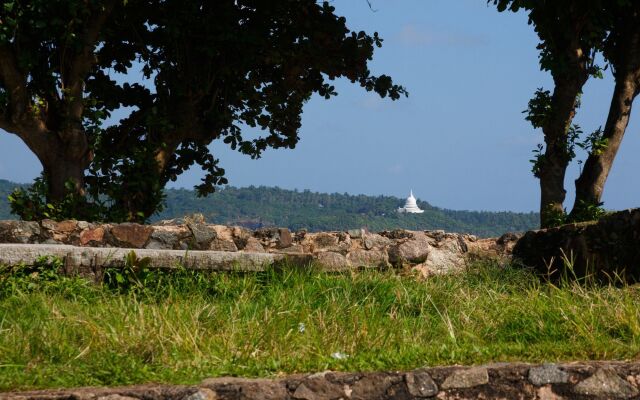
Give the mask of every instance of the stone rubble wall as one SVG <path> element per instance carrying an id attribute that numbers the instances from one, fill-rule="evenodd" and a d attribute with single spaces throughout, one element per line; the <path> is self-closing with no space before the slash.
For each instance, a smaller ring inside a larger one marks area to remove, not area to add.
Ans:
<path id="1" fill-rule="evenodd" d="M 70 220 L 57 222 L 50 220 L 36 222 L 14 221 L 0 221 L 0 243 L 17 244 L 68 245 L 79 247 L 143 249 L 154 250 L 209 251 L 235 253 L 264 253 L 311 261 L 321 265 L 327 270 L 336 271 L 354 268 L 383 268 L 408 266 L 414 268 L 424 276 L 459 271 L 472 259 L 486 257 L 508 257 L 519 236 L 507 233 L 500 238 L 479 239 L 472 235 L 451 233 L 440 231 L 418 231 L 398 230 L 370 233 L 363 229 L 355 229 L 343 232 L 329 232 L 309 233 L 305 231 L 292 232 L 285 228 L 264 228 L 253 231 L 242 227 L 209 224 L 197 216 L 165 221 L 150 225 L 141 225 L 132 223 L 112 224 L 101 224 Z"/>
<path id="2" fill-rule="evenodd" d="M 313 374 L 291 376 L 278 379 L 212 378 L 203 380 L 198 386 L 147 385 L 113 388 L 83 388 L 56 390 L 0 393 L 0 400 L 170 400 L 329 400 L 343 399 L 364 400 L 393 399 L 397 400 L 412 399 L 543 399 L 547 400 L 574 399 L 640 399 L 640 362 L 586 362 L 582 363 L 533 365 L 517 363 L 501 363 L 481 366 L 463 367 L 458 366 L 426 368 L 405 372 L 346 373 L 329 371 Z"/>
<path id="3" fill-rule="evenodd" d="M 628 282 L 640 282 L 640 209 L 636 208 L 612 213 L 603 217 L 596 221 L 568 224 L 554 228 L 530 231 L 523 235 L 513 250 L 513 255 L 520 263 L 535 268 L 541 275 L 549 275 L 553 279 L 565 276 L 569 278 L 589 276 L 606 280 L 621 278 Z"/>

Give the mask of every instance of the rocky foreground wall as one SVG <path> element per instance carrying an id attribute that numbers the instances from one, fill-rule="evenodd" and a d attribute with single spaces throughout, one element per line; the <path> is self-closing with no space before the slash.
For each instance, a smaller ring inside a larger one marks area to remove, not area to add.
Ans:
<path id="1" fill-rule="evenodd" d="M 0 221 L 0 264 L 24 261 L 49 251 L 67 258 L 77 265 L 98 265 L 98 261 L 122 257 L 126 250 L 103 251 L 98 249 L 145 249 L 144 256 L 154 256 L 159 265 L 171 265 L 184 260 L 184 253 L 191 254 L 190 262 L 196 267 L 209 264 L 210 269 L 229 269 L 234 265 L 245 263 L 249 270 L 256 270 L 261 265 L 287 260 L 307 264 L 312 261 L 330 271 L 358 268 L 381 268 L 409 266 L 425 276 L 460 271 L 473 259 L 482 258 L 515 259 L 518 263 L 534 268 L 544 275 L 553 272 L 557 277 L 571 265 L 568 277 L 595 274 L 603 277 L 620 276 L 630 281 L 640 281 L 640 209 L 632 209 L 609 214 L 597 221 L 565 225 L 555 228 L 527 232 L 523 235 L 508 233 L 499 238 L 479 239 L 472 235 L 431 231 L 396 230 L 373 233 L 360 229 L 337 232 L 309 233 L 305 231 L 292 232 L 285 228 L 264 228 L 253 231 L 245 228 L 208 224 L 199 216 L 163 221 L 153 225 L 124 224 L 95 224 L 82 221 L 59 221 L 44 220 L 40 222 Z M 10 246 L 10 244 L 36 244 L 54 246 Z"/>
<path id="2" fill-rule="evenodd" d="M 591 276 L 607 280 L 621 278 L 628 282 L 640 281 L 640 209 L 630 209 L 609 214 L 597 221 L 569 224 L 554 228 L 527 232 L 518 242 L 513 251 L 513 255 L 523 264 L 534 268 L 544 275 L 550 274 L 551 278 L 565 276 L 569 278 Z"/>
<path id="3" fill-rule="evenodd" d="M 379 268 L 411 266 L 425 275 L 451 272 L 461 270 L 470 259 L 478 257 L 504 257 L 509 255 L 519 236 L 511 234 L 495 239 L 478 239 L 472 235 L 448 233 L 441 231 L 416 231 L 398 230 L 370 233 L 363 229 L 355 229 L 343 232 L 331 232 L 309 233 L 305 231 L 290 232 L 287 228 L 264 228 L 253 231 L 244 228 L 207 224 L 203 218 L 196 216 L 160 222 L 153 225 L 142 225 L 130 223 L 116 224 L 96 224 L 72 220 L 56 222 L 49 220 L 38 222 L 12 221 L 0 221 L 0 244 L 19 244 L 68 245 L 79 248 L 74 252 L 65 247 L 14 246 L 5 245 L 0 251 L 5 254 L 5 263 L 21 259 L 19 254 L 40 254 L 44 251 L 56 252 L 71 252 L 76 258 L 99 257 L 119 258 L 112 253 L 87 249 L 92 248 L 112 248 L 147 249 L 146 254 L 173 254 L 162 250 L 177 250 L 182 255 L 186 250 L 193 254 L 203 251 L 225 260 L 237 260 L 241 264 L 245 254 L 270 254 L 266 261 L 280 260 L 285 257 L 307 263 L 312 261 L 329 270 L 340 270 L 354 268 Z M 232 258 L 225 254 L 236 254 Z"/>
<path id="4" fill-rule="evenodd" d="M 466 399 L 537 399 L 541 400 L 580 399 L 639 399 L 640 363 L 589 362 L 584 363 L 531 365 L 514 363 L 508 363 L 471 367 L 436 367 L 405 372 L 353 373 L 326 372 L 309 375 L 297 375 L 275 380 L 265 379 L 221 378 L 206 379 L 200 385 L 188 386 L 148 385 L 114 388 L 85 388 L 62 390 L 0 393 L 1 400 L 203 400 L 345 400 Z"/>

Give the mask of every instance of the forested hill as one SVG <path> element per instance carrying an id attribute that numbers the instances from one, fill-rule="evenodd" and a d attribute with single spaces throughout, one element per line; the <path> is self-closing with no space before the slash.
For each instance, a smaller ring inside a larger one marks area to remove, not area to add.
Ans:
<path id="1" fill-rule="evenodd" d="M 19 184 L 12 182 L 6 180 L 0 179 L 0 220 L 12 219 L 16 219 L 17 217 L 11 214 L 9 204 L 7 198 L 12 191 L 17 187 L 22 187 L 27 186 L 23 184 Z"/>
<path id="2" fill-rule="evenodd" d="M 166 208 L 160 215 L 155 216 L 153 220 L 174 218 L 197 212 L 204 214 L 208 222 L 244 226 L 251 228 L 266 226 L 288 227 L 293 230 L 305 228 L 310 231 L 333 230 L 342 230 L 365 227 L 372 231 L 402 228 L 415 230 L 438 229 L 454 232 L 465 232 L 483 236 L 497 236 L 506 232 L 523 231 L 536 228 L 538 219 L 537 213 L 455 211 L 434 207 L 423 201 L 417 203 L 425 212 L 421 214 L 399 214 L 394 211 L 404 204 L 404 199 L 388 196 L 374 196 L 339 194 L 327 194 L 267 187 L 251 187 L 243 188 L 225 187 L 206 198 L 196 198 L 194 191 L 183 189 L 171 189 L 167 191 Z M 17 184 L 0 179 L 0 219 L 16 218 L 10 215 L 6 197 Z"/>
<path id="3" fill-rule="evenodd" d="M 315 193 L 307 190 L 299 191 L 267 187 L 253 187 L 243 188 L 225 187 L 207 198 L 197 198 L 191 190 L 167 190 L 167 208 L 155 219 L 165 219 L 196 212 L 202 212 L 208 221 L 223 224 L 234 224 L 254 228 L 262 226 L 283 226 L 294 230 L 305 228 L 311 231 L 342 230 L 364 227 L 374 231 L 402 228 L 415 230 L 438 229 L 454 232 L 467 232 L 482 236 L 496 236 L 508 232 L 529 230 L 537 227 L 538 213 L 488 212 L 456 211 L 436 208 L 421 200 L 417 203 L 425 212 L 421 214 L 399 214 L 394 210 L 404 205 L 404 199 L 388 196 L 375 196 Z"/>

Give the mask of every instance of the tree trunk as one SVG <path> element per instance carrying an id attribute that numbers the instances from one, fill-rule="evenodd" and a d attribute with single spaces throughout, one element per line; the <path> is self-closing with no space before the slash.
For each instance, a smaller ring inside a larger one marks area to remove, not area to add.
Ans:
<path id="1" fill-rule="evenodd" d="M 586 205 L 600 205 L 605 183 L 625 132 L 629 121 L 633 100 L 638 93 L 638 86 L 634 79 L 627 76 L 622 80 L 617 81 L 614 92 L 606 124 L 603 133 L 603 139 L 607 140 L 606 147 L 599 153 L 591 152 L 579 177 L 575 182 L 576 188 L 576 196 L 571 215 L 576 218 Z"/>
<path id="2" fill-rule="evenodd" d="M 44 152 L 39 149 L 33 149 L 43 166 L 44 174 L 47 180 L 48 187 L 47 202 L 54 202 L 62 200 L 67 194 L 74 193 L 84 197 L 84 172 L 88 165 L 91 159 L 91 154 L 87 138 L 84 132 L 81 128 L 75 128 L 59 134 L 53 133 L 47 133 L 50 135 L 54 135 L 55 139 L 50 141 L 49 146 Z M 67 188 L 67 182 L 71 182 L 72 186 Z"/>
<path id="3" fill-rule="evenodd" d="M 633 101 L 640 89 L 640 31 L 636 30 L 626 36 L 627 40 L 621 43 L 619 51 L 622 52 L 619 65 L 615 66 L 617 70 L 615 87 L 609 111 L 602 138 L 607 140 L 606 147 L 598 152 L 591 151 L 580 176 L 575 182 L 576 188 L 576 196 L 571 215 L 573 219 L 580 220 L 585 207 L 592 205 L 600 205 L 605 183 L 629 122 Z"/>
<path id="4" fill-rule="evenodd" d="M 570 159 L 567 149 L 568 143 L 568 131 L 574 117 L 577 99 L 586 80 L 586 73 L 584 78 L 567 78 L 557 79 L 552 98 L 552 108 L 553 112 L 548 121 L 543 127 L 546 148 L 543 159 L 540 165 L 539 176 L 541 192 L 540 213 L 540 224 L 543 229 L 557 224 L 558 218 L 564 214 L 563 204 L 566 196 L 564 185 L 565 175 Z"/>
<path id="5" fill-rule="evenodd" d="M 50 202 L 60 201 L 69 193 L 74 193 L 80 195 L 84 195 L 84 171 L 86 167 L 85 163 L 68 158 L 60 158 L 44 166 L 44 171 L 49 189 L 46 199 Z M 67 182 L 72 182 L 74 186 L 67 188 Z"/>

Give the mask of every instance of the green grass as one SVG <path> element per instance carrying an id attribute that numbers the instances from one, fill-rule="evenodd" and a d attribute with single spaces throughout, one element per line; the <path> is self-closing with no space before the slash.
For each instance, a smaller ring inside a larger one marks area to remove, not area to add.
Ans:
<path id="1" fill-rule="evenodd" d="M 640 348 L 640 293 L 635 286 L 591 286 L 569 283 L 559 286 L 542 283 L 528 271 L 482 264 L 461 275 L 434 277 L 426 281 L 398 273 L 369 271 L 352 274 L 326 274 L 309 270 L 272 271 L 256 274 L 206 274 L 181 270 L 172 274 L 151 272 L 134 276 L 113 274 L 103 286 L 96 286 L 79 279 L 59 278 L 46 266 L 33 270 L 0 269 L 0 390 L 91 385 L 119 385 L 146 382 L 195 383 L 204 378 L 223 375 L 266 376 L 331 369 L 355 371 L 396 370 L 455 363 L 466 364 L 516 360 L 532 362 L 589 359 L 635 359 Z M 349 356 L 341 360 L 331 356 L 336 351 Z"/>

